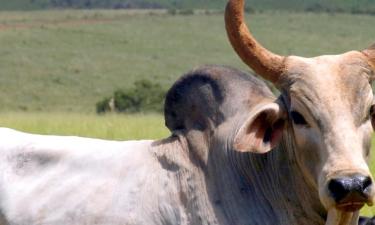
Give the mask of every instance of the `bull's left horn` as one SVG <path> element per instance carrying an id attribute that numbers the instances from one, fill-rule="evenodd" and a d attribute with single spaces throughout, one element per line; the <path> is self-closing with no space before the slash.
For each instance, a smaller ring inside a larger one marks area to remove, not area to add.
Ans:
<path id="1" fill-rule="evenodd" d="M 251 34 L 244 21 L 244 0 L 229 0 L 226 9 L 225 16 L 225 20 L 227 32 L 230 41 L 233 47 L 242 60 L 255 71 L 255 72 L 271 82 L 276 83 L 282 73 L 285 66 L 284 63 L 284 59 L 285 57 L 277 55 L 269 51 L 259 44 Z"/>

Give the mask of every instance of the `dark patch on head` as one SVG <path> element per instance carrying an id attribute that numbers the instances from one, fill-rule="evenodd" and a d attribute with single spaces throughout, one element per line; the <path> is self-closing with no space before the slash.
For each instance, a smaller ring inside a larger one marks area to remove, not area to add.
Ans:
<path id="1" fill-rule="evenodd" d="M 258 96 L 274 96 L 264 82 L 254 77 L 233 68 L 221 66 L 205 66 L 189 73 L 181 77 L 172 87 L 167 93 L 164 108 L 166 126 L 172 131 L 194 129 L 204 131 L 209 125 L 217 126 L 223 122 L 226 116 L 224 111 L 232 107 L 234 112 L 238 106 L 243 107 L 251 106 Z M 230 98 L 229 105 L 223 106 L 225 100 Z M 231 96 L 236 92 L 236 96 Z M 245 104 L 249 101 L 249 105 Z"/>
<path id="2" fill-rule="evenodd" d="M 223 117 L 218 109 L 224 98 L 224 92 L 218 81 L 214 79 L 211 75 L 202 71 L 196 71 L 183 76 L 179 81 L 178 80 L 168 92 L 166 97 L 164 110 L 165 114 L 165 121 L 166 125 L 171 131 L 176 130 L 181 130 L 193 128 L 199 130 L 205 130 L 208 125 L 210 119 L 216 125 L 222 122 Z"/>

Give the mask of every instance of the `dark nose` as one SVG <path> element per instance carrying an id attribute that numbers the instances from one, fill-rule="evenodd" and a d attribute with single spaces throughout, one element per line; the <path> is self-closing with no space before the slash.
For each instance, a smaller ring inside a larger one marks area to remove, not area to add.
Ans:
<path id="1" fill-rule="evenodd" d="M 330 180 L 328 184 L 328 188 L 330 192 L 336 203 L 340 203 L 347 200 L 350 201 L 356 201 L 365 202 L 368 198 L 369 193 L 372 185 L 372 179 L 368 176 L 364 176 L 359 174 L 355 174 L 351 176 L 346 176 L 340 177 Z"/>

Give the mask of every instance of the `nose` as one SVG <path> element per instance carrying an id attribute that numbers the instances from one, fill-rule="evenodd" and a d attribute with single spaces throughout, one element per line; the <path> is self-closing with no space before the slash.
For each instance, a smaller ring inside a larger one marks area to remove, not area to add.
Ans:
<path id="1" fill-rule="evenodd" d="M 338 177 L 330 180 L 328 184 L 328 189 L 331 195 L 337 204 L 347 205 L 350 204 L 358 204 L 362 203 L 362 205 L 368 201 L 369 195 L 371 191 L 372 181 L 370 177 L 359 174 L 353 174 L 355 175 Z"/>

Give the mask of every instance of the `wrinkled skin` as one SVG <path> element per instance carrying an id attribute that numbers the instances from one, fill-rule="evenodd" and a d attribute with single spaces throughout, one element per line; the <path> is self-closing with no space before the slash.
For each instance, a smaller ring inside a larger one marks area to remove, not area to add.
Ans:
<path id="1" fill-rule="evenodd" d="M 271 52 L 259 44 L 252 35 L 244 22 L 243 6 L 244 0 L 229 0 L 226 10 L 226 26 L 229 39 L 234 49 L 244 62 L 261 76 L 270 81 L 280 90 L 281 95 L 278 101 L 263 105 L 261 109 L 252 114 L 236 136 L 234 146 L 240 152 L 265 153 L 278 146 L 285 141 L 281 133 L 287 131 L 292 136 L 287 142 L 288 150 L 292 149 L 304 177 L 309 185 L 318 193 L 320 202 L 327 212 L 326 224 L 357 224 L 359 211 L 365 204 L 372 205 L 374 196 L 373 179 L 366 163 L 369 156 L 374 117 L 374 99 L 371 84 L 375 76 L 375 45 L 363 51 L 353 51 L 338 55 L 331 55 L 306 58 L 295 56 L 280 56 Z"/>

